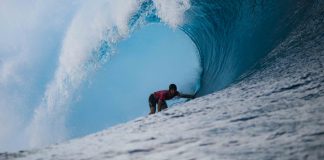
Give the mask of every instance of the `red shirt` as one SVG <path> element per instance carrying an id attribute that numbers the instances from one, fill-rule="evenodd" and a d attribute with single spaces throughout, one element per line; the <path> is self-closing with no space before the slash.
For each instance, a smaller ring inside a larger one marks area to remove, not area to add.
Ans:
<path id="1" fill-rule="evenodd" d="M 176 92 L 173 96 L 171 95 L 170 94 L 168 90 L 163 90 L 155 92 L 154 91 L 154 96 L 157 101 L 162 100 L 160 101 L 169 100 L 175 97 L 175 96 L 179 96 L 180 93 L 177 91 Z"/>

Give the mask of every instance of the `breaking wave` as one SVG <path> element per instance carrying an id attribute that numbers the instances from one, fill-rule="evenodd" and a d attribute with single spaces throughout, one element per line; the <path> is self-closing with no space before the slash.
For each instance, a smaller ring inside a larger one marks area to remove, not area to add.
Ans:
<path id="1" fill-rule="evenodd" d="M 151 23 L 163 23 L 172 28 L 179 28 L 190 37 L 197 49 L 202 70 L 198 89 L 196 94 L 200 96 L 208 94 L 224 88 L 248 75 L 249 71 L 256 70 L 261 60 L 285 39 L 299 24 L 304 23 L 314 7 L 322 7 L 322 2 L 315 0 L 285 0 L 281 1 L 269 0 L 173 0 L 96 0 L 84 2 L 73 18 L 63 40 L 58 63 L 54 77 L 47 87 L 41 102 L 35 111 L 32 121 L 27 130 L 29 137 L 30 145 L 34 147 L 62 141 L 67 137 L 66 118 L 69 111 L 69 105 L 82 84 L 88 79 L 90 74 L 94 72 L 103 64 L 113 59 L 116 46 L 121 40 L 126 39 L 135 31 Z"/>

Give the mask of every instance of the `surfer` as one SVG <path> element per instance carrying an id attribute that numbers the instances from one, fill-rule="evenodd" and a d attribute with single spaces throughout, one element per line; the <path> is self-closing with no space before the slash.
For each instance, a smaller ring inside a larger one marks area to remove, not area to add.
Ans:
<path id="1" fill-rule="evenodd" d="M 183 98 L 188 98 L 193 99 L 194 97 L 194 95 L 183 94 L 177 91 L 177 86 L 174 84 L 170 84 L 169 86 L 169 90 L 163 90 L 152 93 L 149 97 L 150 114 L 154 114 L 156 111 L 156 104 L 158 104 L 158 112 L 167 108 L 166 100 L 169 100 L 175 97 L 176 96 Z"/>

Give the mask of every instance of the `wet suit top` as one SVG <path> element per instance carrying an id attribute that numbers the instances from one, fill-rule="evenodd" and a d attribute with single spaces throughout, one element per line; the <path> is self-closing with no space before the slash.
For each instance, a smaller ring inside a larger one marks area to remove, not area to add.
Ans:
<path id="1" fill-rule="evenodd" d="M 173 96 L 169 94 L 169 91 L 167 90 L 163 90 L 155 92 L 154 93 L 154 97 L 156 101 L 162 100 L 161 101 L 169 100 L 175 97 L 176 96 L 180 96 L 180 94 L 177 90 L 176 92 Z"/>

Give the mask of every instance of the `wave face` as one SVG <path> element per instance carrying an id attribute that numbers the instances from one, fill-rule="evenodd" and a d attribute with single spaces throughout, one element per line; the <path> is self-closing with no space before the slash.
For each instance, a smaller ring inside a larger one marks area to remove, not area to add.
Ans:
<path id="1" fill-rule="evenodd" d="M 275 47 L 283 41 L 287 36 L 299 23 L 303 23 L 302 17 L 311 6 L 316 5 L 316 2 L 311 0 L 287 0 L 281 1 L 267 0 L 255 0 L 251 1 L 245 0 L 203 0 L 199 1 L 192 1 L 191 8 L 185 15 L 190 20 L 182 26 L 184 31 L 190 36 L 198 48 L 201 59 L 201 63 L 203 70 L 201 81 L 201 87 L 197 95 L 204 95 L 223 88 L 237 80 L 245 72 L 253 67 Z"/>
<path id="2" fill-rule="evenodd" d="M 62 45 L 59 54 L 58 63 L 52 80 L 48 84 L 41 101 L 34 111 L 32 120 L 26 130 L 29 146 L 34 147 L 54 143 L 66 139 L 67 134 L 65 122 L 69 111 L 68 107 L 84 82 L 103 64 L 111 60 L 111 56 L 115 55 L 115 47 L 120 41 L 129 37 L 133 31 L 151 23 L 163 23 L 173 28 L 179 28 L 189 36 L 195 44 L 199 54 L 202 71 L 200 79 L 200 87 L 197 91 L 197 95 L 201 96 L 222 89 L 248 75 L 247 71 L 258 69 L 258 64 L 263 63 L 262 59 L 283 41 L 298 25 L 306 22 L 307 15 L 311 15 L 313 6 L 324 6 L 320 0 L 284 0 L 280 1 L 274 0 L 135 0 L 95 0 L 91 1 L 80 1 L 81 7 L 71 19 L 62 41 L 57 43 Z M 265 63 L 271 63 L 270 59 Z"/>

